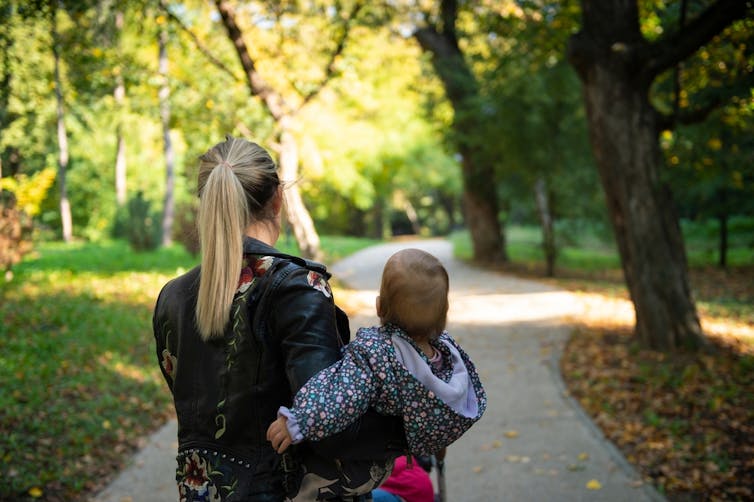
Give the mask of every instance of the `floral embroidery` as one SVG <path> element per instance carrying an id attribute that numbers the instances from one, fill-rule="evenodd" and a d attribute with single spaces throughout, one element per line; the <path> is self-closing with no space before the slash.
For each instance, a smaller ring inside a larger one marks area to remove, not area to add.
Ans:
<path id="1" fill-rule="evenodd" d="M 325 297 L 330 298 L 332 295 L 328 284 L 324 277 L 317 273 L 313 271 L 309 271 L 307 278 L 308 284 L 318 291 L 322 292 Z"/>
<path id="2" fill-rule="evenodd" d="M 207 461 L 195 452 L 184 458 L 183 465 L 179 465 L 176 475 L 178 483 L 180 502 L 196 502 L 194 501 L 218 502 L 222 501 L 216 485 L 210 476 L 219 472 L 211 472 Z"/>
<path id="3" fill-rule="evenodd" d="M 236 293 L 241 294 L 247 291 L 254 282 L 255 278 L 260 277 L 269 269 L 275 259 L 270 256 L 264 256 L 258 257 L 250 255 L 246 255 L 244 258 L 244 265 L 241 271 L 237 288 Z"/>
<path id="4" fill-rule="evenodd" d="M 177 359 L 167 348 L 162 351 L 162 360 L 161 364 L 166 373 L 170 376 L 171 379 L 175 380 L 175 375 L 177 364 Z"/>
<path id="5" fill-rule="evenodd" d="M 273 263 L 274 259 L 272 256 L 262 256 L 257 259 L 254 264 L 253 269 L 255 276 L 261 276 L 265 274 L 265 273 L 270 267 Z"/>

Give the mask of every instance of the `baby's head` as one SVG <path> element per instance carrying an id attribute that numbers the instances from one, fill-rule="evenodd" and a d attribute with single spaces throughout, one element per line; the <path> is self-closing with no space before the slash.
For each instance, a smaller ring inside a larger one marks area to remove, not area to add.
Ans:
<path id="1" fill-rule="evenodd" d="M 380 295 L 377 299 L 377 312 L 382 323 L 392 323 L 402 328 L 411 338 L 422 339 L 438 336 L 444 330 L 447 318 L 449 281 L 447 271 L 436 257 L 420 249 L 404 249 L 391 256 L 384 267 L 381 284 Z"/>

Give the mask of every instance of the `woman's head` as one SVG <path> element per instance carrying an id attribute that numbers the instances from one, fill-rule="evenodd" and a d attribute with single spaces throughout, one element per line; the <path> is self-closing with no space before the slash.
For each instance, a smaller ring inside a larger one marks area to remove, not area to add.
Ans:
<path id="1" fill-rule="evenodd" d="M 202 251 L 202 262 L 196 319 L 199 330 L 204 339 L 222 335 L 227 322 L 242 262 L 243 237 L 247 228 L 254 223 L 266 222 L 278 229 L 279 223 L 276 218 L 280 205 L 275 203 L 280 185 L 275 163 L 267 151 L 255 143 L 228 135 L 224 141 L 214 146 L 201 156 L 198 176 L 199 212 L 197 221 Z"/>
<path id="2" fill-rule="evenodd" d="M 396 324 L 406 331 L 408 335 L 414 338 L 436 337 L 444 330 L 447 318 L 449 281 L 447 271 L 436 257 L 420 249 L 404 249 L 391 256 L 384 267 L 378 301 L 378 314 L 382 322 Z"/>

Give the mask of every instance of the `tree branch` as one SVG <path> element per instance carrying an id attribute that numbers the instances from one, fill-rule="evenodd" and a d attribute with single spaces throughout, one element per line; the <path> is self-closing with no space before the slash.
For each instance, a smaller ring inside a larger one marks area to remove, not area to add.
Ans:
<path id="1" fill-rule="evenodd" d="M 457 0 L 442 0 L 441 7 L 442 31 L 443 35 L 453 42 L 454 45 L 457 45 L 457 38 L 455 26 L 458 12 L 458 7 Z"/>
<path id="2" fill-rule="evenodd" d="M 685 110 L 670 114 L 659 114 L 658 119 L 659 130 L 673 130 L 677 124 L 692 124 L 702 122 L 715 110 L 723 104 L 723 99 L 719 97 L 715 97 L 712 101 L 702 107 L 692 110 Z"/>
<path id="3" fill-rule="evenodd" d="M 651 44 L 646 45 L 643 50 L 646 56 L 645 63 L 642 73 L 650 81 L 659 74 L 687 58 L 708 42 L 735 21 L 751 15 L 752 13 L 747 0 L 719 0 L 712 5 L 690 22 L 682 29 L 668 35 Z"/>
<path id="4" fill-rule="evenodd" d="M 337 42 L 335 49 L 331 54 L 325 70 L 325 76 L 314 89 L 304 96 L 302 101 L 296 111 L 298 111 L 318 95 L 333 77 L 336 73 L 335 64 L 337 57 L 343 53 L 347 40 L 349 36 L 352 23 L 358 15 L 360 10 L 364 7 L 364 3 L 358 0 L 354 5 L 344 22 L 342 33 Z"/>
<path id="5" fill-rule="evenodd" d="M 251 94 L 260 98 L 275 121 L 280 122 L 288 113 L 287 104 L 280 94 L 270 87 L 255 68 L 255 64 L 243 39 L 242 33 L 235 20 L 235 14 L 231 5 L 227 0 L 214 0 L 228 34 L 235 48 L 246 77 L 248 87 Z"/>
<path id="6" fill-rule="evenodd" d="M 171 11 L 164 1 L 160 1 L 159 4 L 161 9 L 168 17 L 170 19 L 178 25 L 182 31 L 189 35 L 194 44 L 205 57 L 215 66 L 230 76 L 236 81 L 240 81 L 243 79 L 237 75 L 221 61 L 213 55 L 210 51 L 192 30 L 176 15 Z"/>

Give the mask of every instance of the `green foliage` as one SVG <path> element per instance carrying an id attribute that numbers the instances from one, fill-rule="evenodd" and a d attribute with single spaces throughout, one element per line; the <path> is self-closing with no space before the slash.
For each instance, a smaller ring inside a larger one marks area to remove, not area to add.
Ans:
<path id="1" fill-rule="evenodd" d="M 128 201 L 127 209 L 119 213 L 115 233 L 115 237 L 125 237 L 135 251 L 145 251 L 157 249 L 161 241 L 161 219 L 160 214 L 151 209 L 151 204 L 144 197 L 140 191 Z"/>

